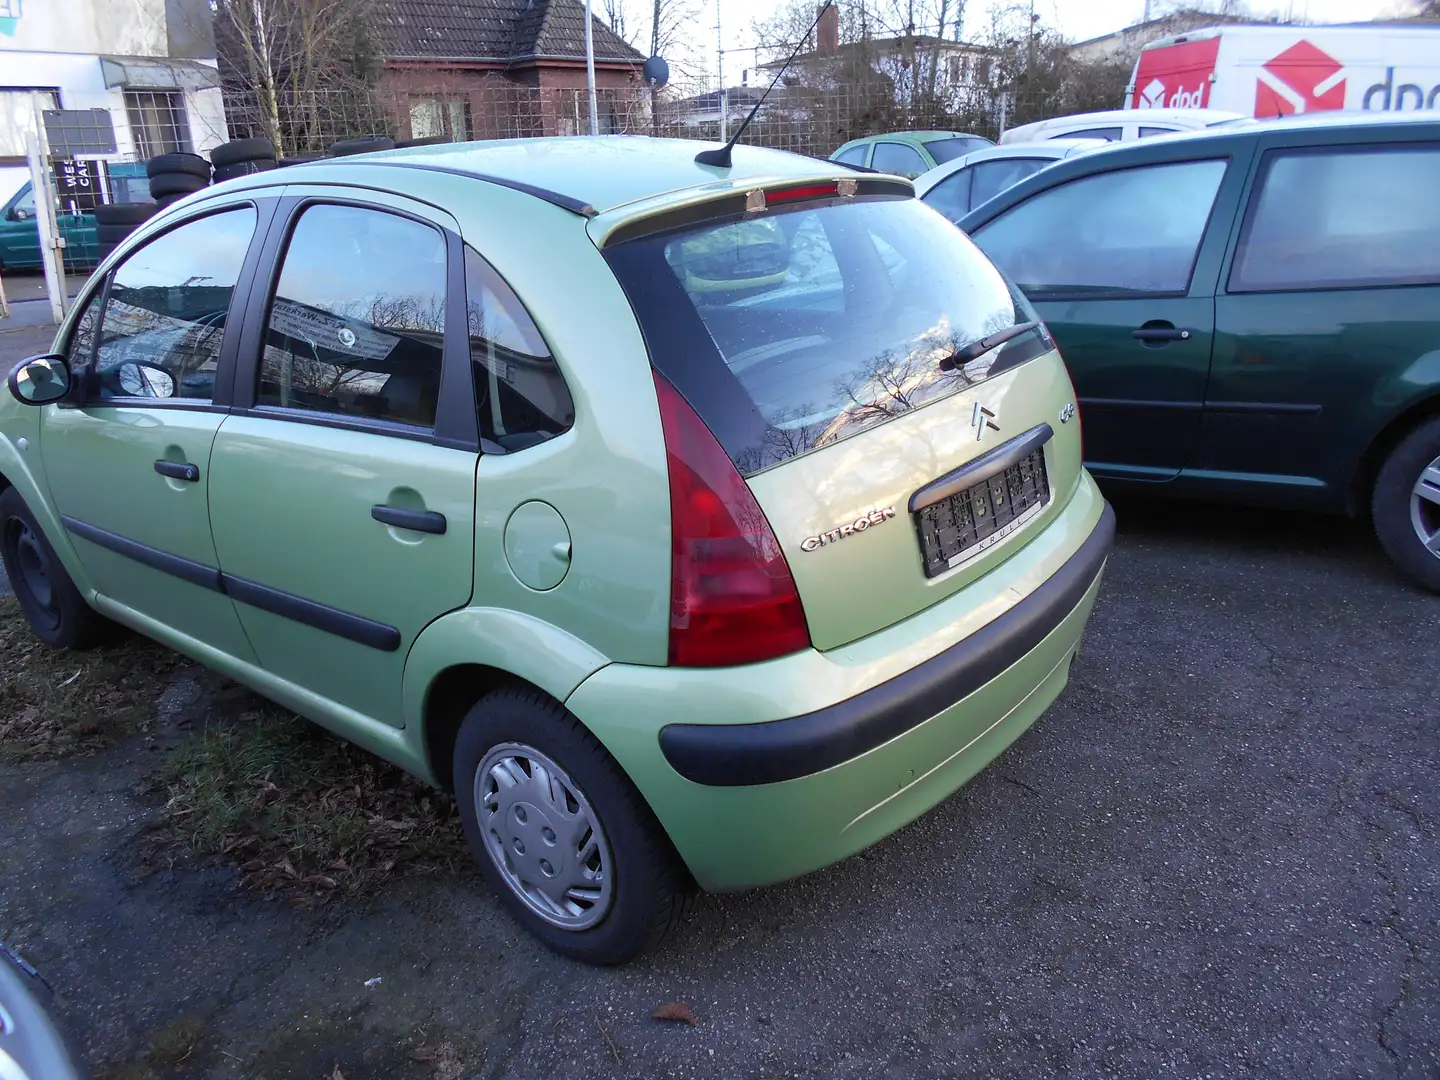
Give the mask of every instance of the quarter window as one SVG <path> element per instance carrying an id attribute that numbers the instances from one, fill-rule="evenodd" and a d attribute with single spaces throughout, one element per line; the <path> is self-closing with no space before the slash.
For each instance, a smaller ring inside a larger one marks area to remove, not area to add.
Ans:
<path id="1" fill-rule="evenodd" d="M 863 144 L 844 151 L 836 156 L 835 160 L 847 164 L 864 166 L 868 146 Z"/>
<path id="2" fill-rule="evenodd" d="M 467 321 L 481 436 L 509 450 L 522 449 L 561 434 L 573 424 L 574 408 L 568 388 L 540 333 L 510 288 L 478 253 L 466 247 Z"/>
<path id="3" fill-rule="evenodd" d="M 98 287 L 75 324 L 65 350 L 67 362 L 72 372 L 78 373 L 87 369 L 94 358 L 97 333 L 100 324 L 101 306 L 103 294 L 103 287 Z"/>
<path id="4" fill-rule="evenodd" d="M 913 148 L 900 143 L 880 142 L 875 145 L 870 166 L 880 172 L 913 177 L 920 175 L 929 168 L 922 156 Z"/>
<path id="5" fill-rule="evenodd" d="M 1268 158 L 1236 255 L 1228 290 L 1235 292 L 1397 285 L 1440 282 L 1440 204 L 1435 197 L 1435 177 L 1440 174 L 1440 148 L 1428 146 L 1366 150 L 1277 153 Z"/>
<path id="6" fill-rule="evenodd" d="M 972 180 L 974 168 L 966 168 L 958 171 L 938 183 L 923 196 L 924 202 L 953 222 L 957 222 L 969 211 Z"/>
<path id="7" fill-rule="evenodd" d="M 104 401 L 160 397 L 204 401 L 212 400 L 218 362 L 234 291 L 256 225 L 257 213 L 248 206 L 211 215 L 178 226 L 135 251 L 116 269 L 104 306 L 91 396 Z"/>
<path id="8" fill-rule="evenodd" d="M 973 232 L 974 241 L 1031 297 L 1180 294 L 1187 291 L 1194 263 L 1226 166 L 1225 161 L 1201 161 L 1141 167 L 1097 174 L 1039 192 Z"/>
<path id="9" fill-rule="evenodd" d="M 1049 138 L 1099 139 L 1110 141 L 1122 141 L 1123 130 L 1121 127 L 1100 128 L 1058 132 Z"/>
<path id="10" fill-rule="evenodd" d="M 292 233 L 268 317 L 268 333 L 261 365 L 257 404 L 363 418 L 421 428 L 433 428 L 442 367 L 446 277 L 446 247 L 441 233 L 433 227 L 392 213 L 350 206 L 316 205 L 304 210 Z"/>

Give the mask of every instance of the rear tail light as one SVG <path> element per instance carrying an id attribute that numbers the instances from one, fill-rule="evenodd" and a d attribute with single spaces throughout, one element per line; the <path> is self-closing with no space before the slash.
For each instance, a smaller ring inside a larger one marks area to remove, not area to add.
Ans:
<path id="1" fill-rule="evenodd" d="M 711 667 L 753 663 L 792 653 L 810 646 L 808 628 L 795 583 L 773 531 L 751 491 L 718 441 L 672 385 L 657 372 L 655 376 L 667 452 L 672 520 L 671 615 L 668 661 L 677 666 Z"/>

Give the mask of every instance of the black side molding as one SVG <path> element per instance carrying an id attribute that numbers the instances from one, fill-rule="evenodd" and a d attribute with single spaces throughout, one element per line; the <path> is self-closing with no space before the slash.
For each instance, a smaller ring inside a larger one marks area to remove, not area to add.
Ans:
<path id="1" fill-rule="evenodd" d="M 1048 423 L 1041 423 L 1006 443 L 972 460 L 918 489 L 910 498 L 908 508 L 912 514 L 1005 471 L 1053 437 L 1053 430 Z"/>
<path id="2" fill-rule="evenodd" d="M 143 544 L 68 516 L 62 516 L 61 520 L 66 530 L 99 546 L 152 568 L 213 591 L 223 592 L 220 573 L 218 569 Z"/>
<path id="3" fill-rule="evenodd" d="M 482 181 L 522 192 L 587 219 L 597 215 L 596 209 L 583 200 L 548 189 L 503 177 L 457 168 L 426 163 L 389 159 L 370 159 L 357 164 L 406 168 L 455 175 Z"/>
<path id="4" fill-rule="evenodd" d="M 394 627 L 229 574 L 221 574 L 224 591 L 237 601 L 382 651 L 391 652 L 398 650 L 401 640 L 400 631 Z"/>
<path id="5" fill-rule="evenodd" d="M 61 521 L 67 531 L 135 561 L 209 590 L 229 595 L 232 599 L 355 642 L 386 652 L 398 651 L 402 636 L 397 628 L 228 574 L 217 569 L 149 546 L 67 516 L 62 516 Z"/>
<path id="6" fill-rule="evenodd" d="M 660 732 L 661 749 L 671 766 L 689 781 L 710 786 L 740 786 L 782 782 L 817 773 L 858 756 L 915 727 L 974 692 L 1033 649 L 1072 612 L 1095 581 L 1113 545 L 1115 514 L 1107 503 L 1095 529 L 1073 556 L 1051 577 L 1009 611 L 935 657 L 886 682 L 832 706 L 789 719 L 742 725 L 669 725 Z"/>

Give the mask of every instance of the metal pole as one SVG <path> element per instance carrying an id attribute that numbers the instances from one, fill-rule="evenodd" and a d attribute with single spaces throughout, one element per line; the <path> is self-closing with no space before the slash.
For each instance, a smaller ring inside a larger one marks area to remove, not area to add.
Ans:
<path id="1" fill-rule="evenodd" d="M 64 240 L 60 237 L 55 211 L 56 200 L 48 168 L 48 153 L 39 94 L 34 94 L 31 99 L 36 131 L 27 141 L 27 152 L 36 207 L 36 222 L 39 232 L 40 250 L 53 322 L 58 324 L 64 320 L 67 306 L 67 290 L 61 254 Z"/>
<path id="2" fill-rule="evenodd" d="M 588 96 L 589 104 L 589 135 L 598 135 L 598 113 L 594 58 L 593 30 L 591 10 L 591 0 L 586 0 L 585 43 Z"/>
<path id="3" fill-rule="evenodd" d="M 724 52 L 721 28 L 720 4 L 722 0 L 716 0 L 717 22 L 716 26 L 717 40 L 717 70 L 720 93 L 720 117 L 719 140 L 725 142 L 728 138 L 728 97 L 723 70 L 723 60 Z"/>

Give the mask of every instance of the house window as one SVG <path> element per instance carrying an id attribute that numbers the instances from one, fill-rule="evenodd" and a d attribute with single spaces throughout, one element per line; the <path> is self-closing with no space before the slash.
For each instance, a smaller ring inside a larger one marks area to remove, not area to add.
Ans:
<path id="1" fill-rule="evenodd" d="M 953 55 L 948 58 L 948 81 L 952 84 L 958 84 L 962 81 L 963 73 L 963 68 L 962 57 Z"/>
<path id="2" fill-rule="evenodd" d="M 454 141 L 467 141 L 472 138 L 471 111 L 468 99 L 461 97 L 412 98 L 410 105 L 411 138 L 447 137 Z"/>
<path id="3" fill-rule="evenodd" d="M 976 77 L 978 82 L 987 85 L 991 82 L 992 66 L 992 60 L 988 57 L 978 59 L 976 66 Z"/>
<path id="4" fill-rule="evenodd" d="M 192 143 L 182 92 L 174 90 L 142 91 L 125 90 L 124 97 L 129 122 L 139 157 L 148 159 L 160 154 L 181 151 L 192 152 Z"/>

